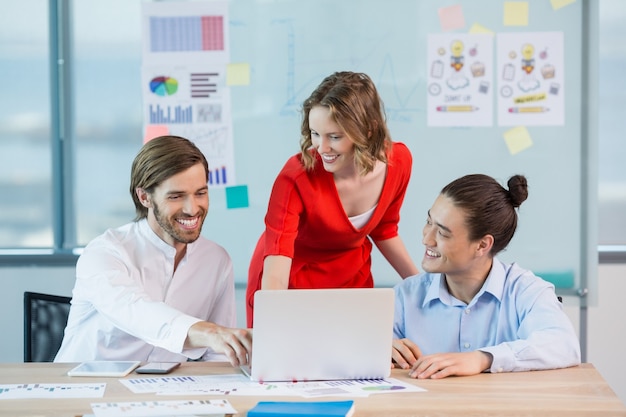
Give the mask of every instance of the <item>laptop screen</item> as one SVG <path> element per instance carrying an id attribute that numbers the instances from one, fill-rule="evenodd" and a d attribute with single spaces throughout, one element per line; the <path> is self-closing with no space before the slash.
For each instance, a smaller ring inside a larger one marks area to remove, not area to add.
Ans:
<path id="1" fill-rule="evenodd" d="M 266 290 L 256 291 L 255 296 L 254 325 L 250 375 L 254 381 L 289 381 L 384 378 L 390 375 L 393 328 L 394 292 L 392 288 L 381 288 L 355 289 Z"/>

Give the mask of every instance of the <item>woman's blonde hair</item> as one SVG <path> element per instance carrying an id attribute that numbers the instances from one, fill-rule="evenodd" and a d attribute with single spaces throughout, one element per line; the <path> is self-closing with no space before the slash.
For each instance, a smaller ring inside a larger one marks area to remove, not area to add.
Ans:
<path id="1" fill-rule="evenodd" d="M 307 170 L 313 169 L 316 161 L 312 146 L 311 130 L 309 124 L 309 113 L 314 106 L 323 106 L 329 109 L 332 119 L 352 141 L 355 147 L 355 162 L 361 174 L 366 174 L 372 171 L 377 160 L 387 162 L 386 152 L 391 146 L 391 139 L 386 124 L 384 108 L 373 81 L 366 74 L 351 72 L 337 72 L 325 78 L 322 82 L 303 103 L 303 115 L 300 145 L 303 163 Z"/>

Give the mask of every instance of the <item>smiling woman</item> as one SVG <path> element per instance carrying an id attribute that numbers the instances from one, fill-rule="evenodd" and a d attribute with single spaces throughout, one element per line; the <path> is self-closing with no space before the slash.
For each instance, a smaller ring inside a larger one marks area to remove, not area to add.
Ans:
<path id="1" fill-rule="evenodd" d="M 405 278 L 418 272 L 398 233 L 399 215 L 411 174 L 412 156 L 405 144 L 392 142 L 385 120 L 383 104 L 372 80 L 365 73 L 335 72 L 325 78 L 304 102 L 300 146 L 302 151 L 288 160 L 274 183 L 265 219 L 266 229 L 259 239 L 250 263 L 246 299 L 248 327 L 253 325 L 254 293 L 260 289 L 288 289 L 362 287 L 374 287 L 371 269 L 372 240 L 400 277 Z"/>

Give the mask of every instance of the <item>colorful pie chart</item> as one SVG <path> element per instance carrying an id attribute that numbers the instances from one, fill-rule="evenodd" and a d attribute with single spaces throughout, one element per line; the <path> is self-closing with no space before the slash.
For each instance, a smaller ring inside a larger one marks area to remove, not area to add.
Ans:
<path id="1" fill-rule="evenodd" d="M 150 90 L 157 95 L 162 96 L 169 96 L 175 94 L 178 89 L 178 81 L 173 78 L 165 76 L 154 77 L 150 82 Z"/>

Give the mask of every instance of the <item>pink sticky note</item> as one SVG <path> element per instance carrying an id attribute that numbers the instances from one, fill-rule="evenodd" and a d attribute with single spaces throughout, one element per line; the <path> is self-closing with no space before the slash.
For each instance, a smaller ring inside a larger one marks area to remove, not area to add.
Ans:
<path id="1" fill-rule="evenodd" d="M 150 140 L 156 137 L 160 136 L 169 135 L 169 130 L 167 125 L 147 125 L 145 131 L 143 142 L 144 144 Z"/>
<path id="2" fill-rule="evenodd" d="M 465 21 L 461 4 L 453 6 L 438 8 L 438 13 L 440 21 L 441 26 L 443 31 L 447 31 L 464 28 L 465 26 Z"/>

